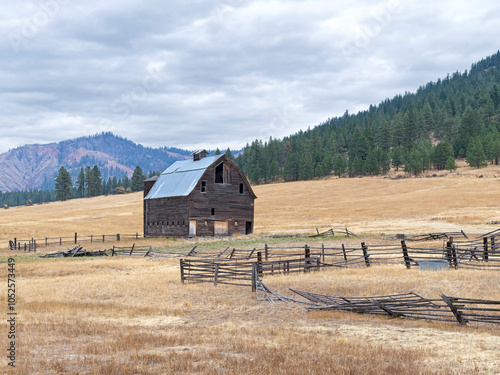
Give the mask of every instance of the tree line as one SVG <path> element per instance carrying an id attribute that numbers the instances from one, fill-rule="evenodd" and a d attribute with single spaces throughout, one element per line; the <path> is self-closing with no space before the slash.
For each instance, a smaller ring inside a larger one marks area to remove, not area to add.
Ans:
<path id="1" fill-rule="evenodd" d="M 122 194 L 128 192 L 134 192 L 143 190 L 143 182 L 147 178 L 142 169 L 138 165 L 135 169 L 131 178 L 126 175 L 121 178 L 115 176 L 110 177 L 104 182 L 100 169 L 95 165 L 92 167 L 88 166 L 84 168 L 82 166 L 74 183 L 66 167 L 61 167 L 55 179 L 55 189 L 36 189 L 27 191 L 13 192 L 0 192 L 0 205 L 5 208 L 15 206 L 36 204 L 61 200 L 63 201 L 74 198 L 92 197 L 100 195 L 117 194 Z M 151 171 L 147 176 L 151 177 L 159 173 L 155 171 Z"/>
<path id="2" fill-rule="evenodd" d="M 377 106 L 370 106 L 368 110 L 352 115 L 347 112 L 341 117 L 332 118 L 315 127 L 281 139 L 256 140 L 246 146 L 243 153 L 236 158 L 237 163 L 253 183 L 264 183 L 280 179 L 288 181 L 309 179 L 334 174 L 340 176 L 375 175 L 386 172 L 391 168 L 402 169 L 415 175 L 429 170 L 454 170 L 456 158 L 464 158 L 469 165 L 478 168 L 486 167 L 487 163 L 499 164 L 500 155 L 500 51 L 496 54 L 473 65 L 469 71 L 455 73 L 419 88 L 416 93 L 406 93 L 384 101 Z"/>

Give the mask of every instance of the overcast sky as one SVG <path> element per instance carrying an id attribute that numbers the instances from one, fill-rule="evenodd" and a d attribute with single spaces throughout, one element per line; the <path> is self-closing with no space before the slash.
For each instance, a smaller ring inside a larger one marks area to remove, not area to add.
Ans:
<path id="1" fill-rule="evenodd" d="M 185 148 L 238 148 L 257 138 L 283 137 L 349 111 L 354 113 L 406 91 L 413 92 L 421 85 L 469 68 L 471 64 L 496 52 L 500 47 L 500 2 L 488 0 L 470 1 L 440 1 L 392 0 L 388 1 L 198 0 L 132 0 L 110 1 L 43 0 L 35 1 L 2 0 L 0 11 L 1 50 L 0 67 L 0 152 L 29 143 L 48 143 L 109 131 L 146 146 L 169 146 Z"/>

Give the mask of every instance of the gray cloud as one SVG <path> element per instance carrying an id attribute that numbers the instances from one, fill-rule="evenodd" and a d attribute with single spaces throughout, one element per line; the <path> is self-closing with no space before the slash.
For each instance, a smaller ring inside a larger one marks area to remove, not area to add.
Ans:
<path id="1" fill-rule="evenodd" d="M 347 110 L 352 113 L 406 91 L 415 91 L 419 86 L 458 70 L 468 69 L 471 63 L 498 51 L 500 4 L 490 2 L 391 0 L 382 1 L 188 0 L 170 2 L 129 0 L 116 3 L 91 0 L 83 3 L 72 0 L 45 0 L 26 2 L 7 0 L 4 4 L 0 22 L 2 58 L 0 62 L 0 130 L 0 152 L 27 143 L 46 143 L 108 130 L 148 146 L 211 147 L 240 147 L 256 138 L 280 137 L 317 124 L 332 116 L 340 116 Z"/>

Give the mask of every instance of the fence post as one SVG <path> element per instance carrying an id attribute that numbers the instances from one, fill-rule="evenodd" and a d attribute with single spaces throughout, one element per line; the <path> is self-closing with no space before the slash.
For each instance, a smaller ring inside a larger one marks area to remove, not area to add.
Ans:
<path id="1" fill-rule="evenodd" d="M 262 254 L 261 252 L 257 252 L 257 272 L 259 277 L 262 277 L 262 271 L 263 273 L 262 266 Z"/>
<path id="2" fill-rule="evenodd" d="M 131 249 L 129 256 L 131 256 L 133 252 L 135 245 L 135 243 L 134 243 Z"/>
<path id="3" fill-rule="evenodd" d="M 180 268 L 181 278 L 181 282 L 183 285 L 185 280 L 184 273 L 184 261 L 181 257 L 180 262 Z"/>
<path id="4" fill-rule="evenodd" d="M 446 248 L 446 259 L 449 263 L 450 267 L 452 266 L 452 255 L 451 250 L 452 242 L 452 238 L 450 238 L 450 241 L 447 241 Z"/>
<path id="5" fill-rule="evenodd" d="M 22 250 L 21 249 L 21 243 L 18 243 L 18 251 Z"/>
<path id="6" fill-rule="evenodd" d="M 62 246 L 62 237 L 60 237 L 60 246 Z"/>
<path id="7" fill-rule="evenodd" d="M 138 232 L 136 232 L 136 239 L 138 239 Z"/>
<path id="8" fill-rule="evenodd" d="M 484 252 L 483 250 L 483 261 L 488 262 L 488 239 L 489 238 L 485 237 L 483 239 Z"/>
<path id="9" fill-rule="evenodd" d="M 218 280 L 218 275 L 219 267 L 219 263 L 215 263 L 215 267 L 214 280 L 214 284 L 216 287 Z"/>
<path id="10" fill-rule="evenodd" d="M 103 233 L 103 244 L 105 241 L 105 235 Z"/>
<path id="11" fill-rule="evenodd" d="M 256 268 L 256 264 L 254 261 L 252 264 L 252 275 L 251 279 L 252 287 L 252 292 L 255 292 L 256 290 L 256 272 L 257 272 Z"/>
<path id="12" fill-rule="evenodd" d="M 120 239 L 120 234 L 117 234 L 117 240 L 119 243 Z"/>
<path id="13" fill-rule="evenodd" d="M 348 238 L 349 238 L 349 232 L 346 226 L 345 231 Z"/>
<path id="14" fill-rule="evenodd" d="M 17 249 L 17 238 L 14 238 L 14 245 Z"/>
<path id="15" fill-rule="evenodd" d="M 93 241 L 93 235 L 89 236 L 91 237 L 91 244 Z"/>
<path id="16" fill-rule="evenodd" d="M 305 257 L 304 272 L 307 272 L 309 270 L 310 264 L 310 249 L 308 245 L 306 243 L 305 248 Z"/>
<path id="17" fill-rule="evenodd" d="M 365 261 L 366 267 L 370 267 L 370 263 L 368 251 L 367 251 L 368 249 L 364 242 L 361 243 L 363 254 Z"/>
<path id="18" fill-rule="evenodd" d="M 46 236 L 45 238 L 45 246 L 47 247 L 48 242 L 48 238 Z"/>
<path id="19" fill-rule="evenodd" d="M 347 265 L 347 256 L 344 244 L 342 244 L 342 247 L 344 259 L 344 260 Z"/>
<path id="20" fill-rule="evenodd" d="M 112 250 L 111 248 L 112 252 L 112 256 L 113 256 L 117 255 L 115 253 L 115 247 L 114 244 Z"/>
<path id="21" fill-rule="evenodd" d="M 408 253 L 407 246 L 404 239 L 403 241 L 402 239 L 401 243 L 403 254 L 405 265 L 407 269 L 410 269 L 411 267 L 410 259 Z"/>
<path id="22" fill-rule="evenodd" d="M 37 248 L 36 241 L 35 239 L 33 244 L 34 252 L 36 252 L 36 246 Z"/>
<path id="23" fill-rule="evenodd" d="M 24 251 L 28 250 L 27 249 L 27 245 L 28 244 L 24 243 Z"/>
<path id="24" fill-rule="evenodd" d="M 322 243 L 322 261 L 324 264 L 325 260 L 325 250 L 324 243 Z"/>
<path id="25" fill-rule="evenodd" d="M 75 232 L 75 242 L 73 243 L 77 244 L 77 232 Z"/>
<path id="26" fill-rule="evenodd" d="M 264 248 L 265 252 L 265 259 L 267 262 L 268 258 L 268 246 L 266 243 Z"/>
<path id="27" fill-rule="evenodd" d="M 491 236 L 491 249 L 494 253 L 496 251 L 495 244 L 495 236 Z"/>

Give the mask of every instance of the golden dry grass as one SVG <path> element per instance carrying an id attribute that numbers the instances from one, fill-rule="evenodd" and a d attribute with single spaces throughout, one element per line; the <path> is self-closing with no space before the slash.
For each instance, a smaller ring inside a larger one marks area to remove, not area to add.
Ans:
<path id="1" fill-rule="evenodd" d="M 249 288 L 180 283 L 178 259 L 101 258 L 97 259 L 36 259 L 32 255 L 0 249 L 1 256 L 15 256 L 17 263 L 18 352 L 16 374 L 368 374 L 500 374 L 500 328 L 477 325 L 462 327 L 457 324 L 437 323 L 333 312 L 307 312 L 303 305 L 278 303 L 274 305 L 257 301 Z M 476 171 L 462 167 L 458 173 L 444 177 L 392 180 L 381 178 L 339 179 L 256 186 L 256 234 L 249 239 L 253 246 L 271 239 L 258 239 L 259 235 L 278 232 L 308 232 L 317 226 L 324 229 L 345 224 L 354 231 L 371 235 L 369 243 L 385 241 L 375 236 L 381 233 L 414 233 L 462 229 L 479 233 L 499 227 L 488 223 L 500 219 L 499 205 L 500 173 L 494 169 L 480 170 L 486 177 L 476 178 Z M 371 268 L 330 270 L 314 273 L 269 277 L 263 281 L 272 289 L 291 297 L 290 288 L 342 295 L 365 296 L 413 291 L 425 297 L 438 298 L 440 294 L 500 300 L 500 279 L 498 271 L 461 270 L 445 272 L 421 272 L 401 266 L 377 266 Z M 142 219 L 142 194 L 103 197 L 4 210 L 0 211 L 0 240 L 4 248 L 8 239 L 82 234 L 141 233 Z M 145 239 L 138 242 L 185 249 L 194 245 L 193 241 Z M 6 318 L 6 292 L 0 295 L 0 314 Z M 7 321 L 0 319 L 1 342 L 6 342 Z M 228 241 L 239 247 L 245 246 L 247 238 L 235 238 Z M 85 244 L 88 249 L 110 248 L 110 244 Z M 0 263 L 0 278 L 6 280 L 7 263 Z M 200 246 L 222 246 L 222 242 L 203 240 Z M 4 360 L 1 373 L 9 373 Z M 334 238 L 330 243 L 337 245 L 342 241 Z M 60 250 L 57 246 L 42 252 Z"/>

